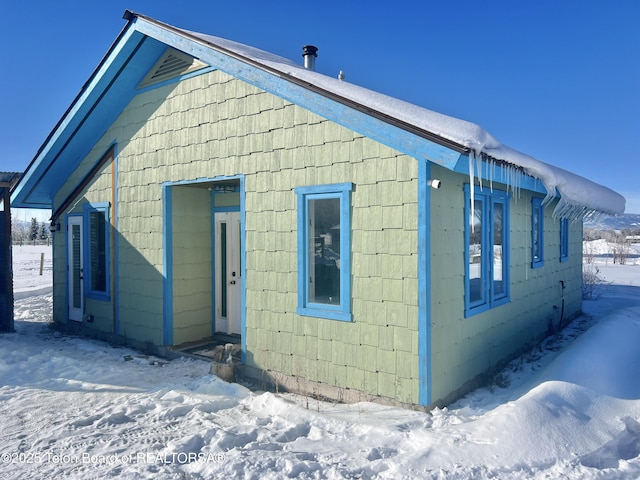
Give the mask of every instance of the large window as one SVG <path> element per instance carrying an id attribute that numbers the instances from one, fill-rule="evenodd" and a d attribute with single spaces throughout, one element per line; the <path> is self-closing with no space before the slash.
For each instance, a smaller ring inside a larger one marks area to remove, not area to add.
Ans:
<path id="1" fill-rule="evenodd" d="M 568 219 L 560 219 L 560 262 L 564 262 L 568 261 L 569 253 L 568 255 L 569 247 L 569 223 Z"/>
<path id="2" fill-rule="evenodd" d="M 346 321 L 351 321 L 350 237 L 350 193 L 352 189 L 352 183 L 345 183 L 319 186 L 299 187 L 295 189 L 298 200 L 298 305 L 297 314 Z"/>
<path id="3" fill-rule="evenodd" d="M 542 199 L 538 198 L 532 198 L 532 245 L 531 249 L 532 261 L 532 268 L 538 268 L 544 266 L 544 207 L 542 204 Z"/>
<path id="4" fill-rule="evenodd" d="M 475 191 L 472 199 L 469 185 L 465 185 L 465 316 L 471 316 L 509 301 L 509 196 L 506 192 L 498 190 Z"/>
<path id="5" fill-rule="evenodd" d="M 109 204 L 93 204 L 91 205 L 85 205 L 85 215 L 87 232 L 86 237 L 85 262 L 86 268 L 85 277 L 87 281 L 86 286 L 87 296 L 100 299 L 108 298 L 109 292 L 109 231 L 108 224 L 109 220 L 108 216 Z"/>

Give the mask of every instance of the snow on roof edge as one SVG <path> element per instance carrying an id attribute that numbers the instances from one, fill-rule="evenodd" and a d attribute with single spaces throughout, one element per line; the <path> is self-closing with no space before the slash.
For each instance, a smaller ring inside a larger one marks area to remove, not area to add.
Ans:
<path id="1" fill-rule="evenodd" d="M 479 156 L 483 153 L 493 158 L 522 168 L 525 173 L 540 180 L 547 191 L 546 202 L 559 194 L 560 198 L 553 215 L 564 218 L 595 218 L 603 214 L 610 215 L 618 215 L 624 213 L 626 200 L 622 195 L 604 186 L 573 173 L 554 166 L 511 148 L 501 143 L 487 131 L 476 124 L 427 109 L 393 97 L 310 70 L 286 58 L 234 41 L 192 31 L 176 29 L 212 45 L 221 47 L 248 59 L 271 68 L 289 76 L 298 78 L 332 93 L 373 109 L 467 148 Z"/>

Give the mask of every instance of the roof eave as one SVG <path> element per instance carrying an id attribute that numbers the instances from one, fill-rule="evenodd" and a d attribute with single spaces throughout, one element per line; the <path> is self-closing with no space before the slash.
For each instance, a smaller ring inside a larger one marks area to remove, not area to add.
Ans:
<path id="1" fill-rule="evenodd" d="M 28 165 L 21 179 L 14 187 L 12 193 L 12 206 L 19 208 L 52 208 L 53 192 L 48 202 L 31 198 L 33 192 L 51 167 L 57 156 L 48 159 L 48 155 L 73 119 L 77 112 L 82 108 L 90 94 L 97 84 L 103 78 L 104 70 L 133 32 L 132 27 L 135 21 L 130 21 L 123 28 L 79 91 L 39 148 L 34 157 Z"/>

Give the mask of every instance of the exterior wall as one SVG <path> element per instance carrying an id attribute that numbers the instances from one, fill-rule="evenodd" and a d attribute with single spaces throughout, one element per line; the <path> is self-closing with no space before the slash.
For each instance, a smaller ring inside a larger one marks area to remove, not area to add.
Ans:
<path id="1" fill-rule="evenodd" d="M 303 377 L 316 381 L 412 403 L 418 402 L 417 263 L 417 161 L 220 72 L 215 71 L 137 95 L 86 158 L 95 161 L 115 139 L 118 149 L 117 223 L 119 335 L 162 345 L 163 291 L 163 212 L 162 183 L 241 175 L 245 177 L 246 325 L 247 364 L 261 370 Z M 352 323 L 297 316 L 297 247 L 295 187 L 352 181 Z M 174 246 L 174 344 L 180 339 L 179 328 L 199 328 L 178 312 L 179 298 L 192 289 L 179 277 L 178 258 L 188 241 L 185 237 Z M 198 317 L 207 313 L 202 283 L 198 288 Z M 211 209 L 194 198 L 182 199 L 200 207 L 200 216 Z M 56 198 L 57 202 L 64 200 L 66 188 Z M 174 195 L 184 187 L 171 187 Z"/>
<path id="2" fill-rule="evenodd" d="M 246 364 L 273 375 L 283 374 L 410 403 L 418 403 L 418 170 L 418 161 L 220 72 L 215 71 L 138 94 L 108 130 L 55 199 L 57 206 L 115 140 L 117 147 L 117 299 L 118 335 L 162 346 L 164 303 L 163 196 L 163 183 L 244 176 L 246 299 L 245 324 Z M 571 226 L 569 262 L 559 263 L 559 224 L 551 219 L 551 206 L 545 210 L 545 267 L 531 270 L 531 197 L 524 191 L 510 202 L 511 226 L 510 303 L 465 319 L 464 314 L 464 185 L 469 178 L 433 165 L 431 175 L 443 181 L 443 189 L 431 192 L 431 270 L 432 400 L 442 399 L 544 335 L 558 318 L 562 299 L 560 280 L 565 281 L 565 319 L 580 310 L 581 232 L 579 223 Z M 297 315 L 297 209 L 294 187 L 353 182 L 351 198 L 352 323 Z M 173 258 L 172 311 L 174 344 L 211 333 L 211 199 L 206 189 L 172 185 Z M 66 321 L 66 243 L 56 240 L 55 319 Z M 80 210 L 84 201 L 111 201 L 110 168 L 106 168 L 74 207 Z M 95 312 L 95 327 L 113 331 L 112 302 L 87 301 L 87 311 Z"/>
<path id="3" fill-rule="evenodd" d="M 544 228 L 544 267 L 533 269 L 531 265 L 531 192 L 521 191 L 519 196 L 510 199 L 510 302 L 476 315 L 464 318 L 464 229 L 465 225 L 463 185 L 469 181 L 468 177 L 434 166 L 431 176 L 443 179 L 443 188 L 431 194 L 432 290 L 432 400 L 444 399 L 462 386 L 533 344 L 559 324 L 562 305 L 561 280 L 565 282 L 564 320 L 575 317 L 581 310 L 582 254 L 581 249 L 582 231 L 580 222 L 570 223 L 568 261 L 560 263 L 560 221 L 552 219 L 553 203 L 545 208 Z M 507 189 L 503 186 L 493 184 L 495 188 Z"/>

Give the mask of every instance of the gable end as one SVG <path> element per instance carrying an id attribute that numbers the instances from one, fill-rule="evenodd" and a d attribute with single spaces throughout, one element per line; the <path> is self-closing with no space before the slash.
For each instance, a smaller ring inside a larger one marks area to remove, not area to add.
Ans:
<path id="1" fill-rule="evenodd" d="M 137 87 L 139 89 L 199 70 L 208 66 L 207 65 L 191 56 L 172 48 L 168 48 L 147 74 Z"/>

